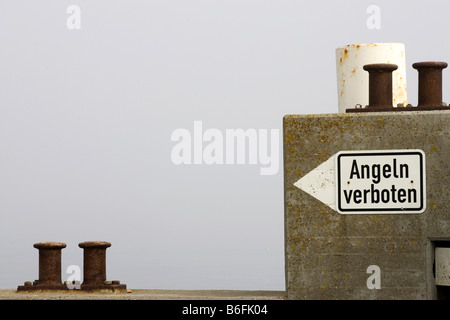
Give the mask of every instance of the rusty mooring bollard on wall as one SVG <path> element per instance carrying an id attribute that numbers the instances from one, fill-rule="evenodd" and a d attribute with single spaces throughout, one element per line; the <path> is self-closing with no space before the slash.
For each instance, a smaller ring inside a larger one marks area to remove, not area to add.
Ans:
<path id="1" fill-rule="evenodd" d="M 34 247 L 39 250 L 39 279 L 38 281 L 39 285 L 62 285 L 61 276 L 61 250 L 66 247 L 66 243 L 56 242 L 43 242 L 34 244 Z"/>
<path id="2" fill-rule="evenodd" d="M 87 241 L 79 243 L 79 247 L 84 250 L 83 257 L 83 282 L 81 285 L 81 289 L 90 290 L 100 289 L 125 290 L 127 285 L 121 284 L 119 280 L 107 281 L 106 272 L 106 249 L 111 246 L 111 243 L 104 241 Z"/>
<path id="3" fill-rule="evenodd" d="M 23 286 L 18 286 L 17 291 L 54 290 L 63 290 L 90 291 L 99 290 L 103 292 L 114 292 L 126 290 L 126 284 L 120 284 L 120 280 L 107 281 L 106 274 L 106 249 L 111 246 L 111 243 L 103 241 L 88 241 L 79 243 L 79 247 L 84 250 L 83 258 L 84 262 L 83 283 L 79 287 L 68 284 L 63 284 L 61 278 L 61 249 L 65 248 L 67 244 L 60 242 L 40 242 L 33 245 L 39 250 L 39 279 L 33 282 L 29 281 L 25 281 Z"/>
<path id="4" fill-rule="evenodd" d="M 79 243 L 79 247 L 84 250 L 83 257 L 84 260 L 83 265 L 83 285 L 99 285 L 103 284 L 106 280 L 106 249 L 111 246 L 111 243 L 103 241 L 88 241 L 86 242 Z"/>
<path id="5" fill-rule="evenodd" d="M 369 108 L 392 108 L 393 101 L 392 94 L 392 72 L 398 68 L 398 66 L 394 64 L 386 64 L 382 63 L 378 64 L 374 64 L 364 65 L 363 69 L 369 72 Z"/>
<path id="6" fill-rule="evenodd" d="M 450 107 L 442 101 L 442 70 L 447 67 L 447 62 L 432 61 L 418 62 L 412 65 L 418 72 L 418 105 L 415 107 L 409 104 L 406 106 L 400 105 L 395 108 L 392 104 L 392 72 L 398 68 L 393 64 L 372 64 L 364 65 L 363 69 L 369 72 L 369 104 L 365 108 L 359 107 L 346 109 L 346 113 L 356 112 L 417 111 L 444 110 L 450 110 Z"/>
<path id="7" fill-rule="evenodd" d="M 39 279 L 34 281 L 35 282 L 26 281 L 23 286 L 18 287 L 18 291 L 27 290 L 34 290 L 38 289 L 43 290 L 60 289 L 58 290 L 65 289 L 61 279 L 61 250 L 66 247 L 66 244 L 61 242 L 41 242 L 33 244 L 34 248 L 39 249 Z"/>
<path id="8" fill-rule="evenodd" d="M 429 61 L 427 62 L 418 62 L 413 64 L 412 67 L 418 71 L 418 107 L 442 107 L 442 70 L 448 66 L 446 62 Z"/>

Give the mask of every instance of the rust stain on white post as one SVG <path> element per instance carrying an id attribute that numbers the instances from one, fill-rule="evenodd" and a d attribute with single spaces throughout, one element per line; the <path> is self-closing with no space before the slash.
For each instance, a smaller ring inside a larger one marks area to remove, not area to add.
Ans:
<path id="1" fill-rule="evenodd" d="M 343 46 L 336 49 L 336 64 L 339 113 L 345 113 L 345 109 L 352 108 L 359 104 L 363 107 L 369 104 L 368 89 L 368 74 L 362 67 L 367 64 L 382 63 L 396 64 L 399 68 L 392 73 L 393 81 L 393 106 L 395 107 L 399 104 L 407 105 L 406 65 L 405 60 L 405 46 L 401 43 L 371 43 L 367 44 L 356 44 Z"/>

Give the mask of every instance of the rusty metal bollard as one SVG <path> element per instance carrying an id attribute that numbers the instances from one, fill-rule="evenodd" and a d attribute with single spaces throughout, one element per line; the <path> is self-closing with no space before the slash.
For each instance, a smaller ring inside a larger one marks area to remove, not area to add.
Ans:
<path id="1" fill-rule="evenodd" d="M 65 248 L 67 244 L 60 242 L 42 242 L 32 245 L 39 250 L 39 276 L 38 285 L 62 285 L 61 274 L 61 249 Z"/>
<path id="2" fill-rule="evenodd" d="M 398 66 L 394 64 L 378 63 L 374 64 L 363 65 L 363 69 L 369 72 L 369 103 L 368 108 L 393 108 L 392 87 L 392 72 L 398 68 Z"/>
<path id="3" fill-rule="evenodd" d="M 81 290 L 98 290 L 96 289 L 118 291 L 126 290 L 126 284 L 121 284 L 119 280 L 106 281 L 106 249 L 111 246 L 111 243 L 104 241 L 87 241 L 79 243 L 79 247 L 84 250 L 83 257 L 84 270 L 83 271 L 83 282 L 81 285 Z"/>
<path id="4" fill-rule="evenodd" d="M 83 281 L 82 285 L 103 285 L 106 280 L 106 249 L 111 246 L 111 243 L 103 241 L 88 241 L 79 243 L 79 247 L 84 249 L 83 258 L 84 269 L 83 272 Z"/>
<path id="5" fill-rule="evenodd" d="M 82 285 L 74 291 L 93 291 L 98 290 L 114 292 L 132 292 L 127 290 L 125 284 L 121 284 L 119 280 L 106 281 L 106 249 L 111 246 L 111 243 L 103 241 L 89 241 L 79 243 L 79 247 L 84 249 L 84 253 L 83 257 L 84 261 L 84 277 Z M 67 284 L 62 284 L 61 277 L 61 249 L 66 247 L 66 243 L 56 242 L 43 242 L 34 244 L 35 248 L 39 249 L 39 280 L 33 282 L 25 280 L 24 285 L 17 287 L 17 291 L 44 290 L 69 290 L 74 289 Z"/>
<path id="6" fill-rule="evenodd" d="M 418 105 L 415 107 L 410 104 L 405 106 L 400 104 L 395 107 L 392 106 L 392 71 L 396 70 L 396 65 L 392 64 L 372 64 L 364 65 L 363 69 L 369 72 L 369 105 L 365 108 L 358 107 L 346 109 L 347 113 L 360 112 L 376 112 L 380 111 L 384 112 L 399 111 L 420 111 L 443 110 L 450 110 L 450 106 L 446 103 L 442 101 L 442 70 L 448 66 L 447 62 L 433 61 L 426 61 L 424 62 L 417 62 L 412 65 L 418 72 Z"/>
<path id="7" fill-rule="evenodd" d="M 431 61 L 427 61 L 423 62 L 417 62 L 412 65 L 414 69 L 418 70 L 418 107 L 438 107 L 442 106 L 442 70 L 448 66 L 447 62 Z"/>
<path id="8" fill-rule="evenodd" d="M 30 281 L 26 281 L 23 286 L 18 286 L 18 291 L 24 291 L 40 289 L 63 289 L 66 287 L 62 284 L 61 275 L 61 249 L 65 248 L 67 244 L 60 242 L 42 242 L 33 244 L 33 247 L 39 249 L 39 279 L 33 283 Z"/>

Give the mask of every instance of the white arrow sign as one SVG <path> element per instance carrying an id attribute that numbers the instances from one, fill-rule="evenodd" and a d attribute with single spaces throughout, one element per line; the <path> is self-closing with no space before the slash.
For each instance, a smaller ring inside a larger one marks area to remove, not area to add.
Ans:
<path id="1" fill-rule="evenodd" d="M 334 210 L 336 210 L 336 206 L 335 167 L 335 154 L 327 160 L 311 171 L 294 183 L 295 186 L 302 190 L 329 206 Z"/>
<path id="2" fill-rule="evenodd" d="M 421 150 L 366 150 L 362 151 L 341 151 L 335 154 L 293 184 L 341 214 L 396 213 L 421 213 L 426 210 L 425 153 Z"/>

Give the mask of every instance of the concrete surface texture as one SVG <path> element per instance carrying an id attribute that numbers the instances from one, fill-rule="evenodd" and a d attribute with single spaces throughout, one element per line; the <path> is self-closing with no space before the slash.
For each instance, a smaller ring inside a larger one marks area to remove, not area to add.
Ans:
<path id="1" fill-rule="evenodd" d="M 287 297 L 284 291 L 252 291 L 230 290 L 161 290 L 133 289 L 129 292 L 111 293 L 106 293 L 96 292 L 98 293 L 82 292 L 77 290 L 29 292 L 18 292 L 14 289 L 0 289 L 0 300 L 283 300 Z"/>
<path id="2" fill-rule="evenodd" d="M 284 118 L 285 219 L 286 257 L 286 285 L 289 299 L 436 299 L 438 290 L 433 273 L 434 247 L 450 245 L 450 217 L 448 200 L 450 195 L 450 112 L 445 110 L 420 112 L 388 112 L 306 115 L 289 115 Z M 422 149 L 426 158 L 426 210 L 421 214 L 340 214 L 314 197 L 294 186 L 295 182 L 338 152 L 346 150 L 391 150 L 396 149 Z M 374 272 L 372 268 L 378 268 L 379 288 L 371 287 L 369 279 Z"/>

